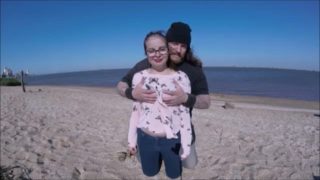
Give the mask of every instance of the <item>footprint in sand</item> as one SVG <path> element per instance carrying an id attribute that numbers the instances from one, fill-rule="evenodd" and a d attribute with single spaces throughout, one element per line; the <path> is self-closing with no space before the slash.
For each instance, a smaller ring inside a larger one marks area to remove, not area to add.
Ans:
<path id="1" fill-rule="evenodd" d="M 123 151 L 122 152 L 118 152 L 117 154 L 119 162 L 120 161 L 125 161 L 128 155 L 128 153 Z"/>

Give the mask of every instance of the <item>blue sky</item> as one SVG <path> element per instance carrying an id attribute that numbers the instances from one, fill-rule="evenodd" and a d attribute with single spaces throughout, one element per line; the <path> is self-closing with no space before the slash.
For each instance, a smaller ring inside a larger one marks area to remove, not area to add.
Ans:
<path id="1" fill-rule="evenodd" d="M 153 30 L 167 30 L 172 22 L 181 21 L 188 23 L 192 30 L 192 41 L 191 45 L 197 56 L 201 58 L 205 66 L 271 67 L 278 68 L 313 70 L 319 71 L 319 0 L 313 0 L 299 1 L 295 0 L 273 1 L 137 1 L 46 1 L 1 1 L 1 70 L 5 67 L 10 67 L 14 72 L 27 69 L 32 73 L 38 74 L 101 69 L 129 68 L 144 57 L 143 44 L 144 35 Z"/>

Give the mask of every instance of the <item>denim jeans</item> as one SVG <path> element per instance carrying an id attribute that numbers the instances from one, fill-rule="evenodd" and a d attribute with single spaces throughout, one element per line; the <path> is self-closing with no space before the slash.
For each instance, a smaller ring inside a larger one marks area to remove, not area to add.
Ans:
<path id="1" fill-rule="evenodd" d="M 180 132 L 177 139 L 168 139 L 165 137 L 154 137 L 149 135 L 145 133 L 139 128 L 137 132 L 138 136 L 138 141 L 137 141 L 141 162 L 143 173 L 147 176 L 154 176 L 159 173 L 161 168 L 162 160 L 164 161 L 166 175 L 170 178 L 176 178 L 181 176 L 182 171 L 182 167 L 181 160 L 179 154 L 180 149 L 181 145 L 180 140 L 181 142 Z"/>

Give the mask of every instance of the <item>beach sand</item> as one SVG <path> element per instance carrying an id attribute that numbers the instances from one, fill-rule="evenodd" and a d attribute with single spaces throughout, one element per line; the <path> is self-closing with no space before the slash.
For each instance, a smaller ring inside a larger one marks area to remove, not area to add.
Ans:
<path id="1" fill-rule="evenodd" d="M 139 162 L 133 157 L 124 158 L 127 146 L 128 121 L 131 113 L 131 101 L 118 95 L 115 89 L 107 88 L 26 86 L 27 93 L 23 93 L 20 87 L 1 87 L 1 166 L 5 167 L 17 165 L 24 168 L 31 179 L 150 179 L 143 175 Z M 212 94 L 211 99 L 212 103 L 210 109 L 204 110 L 193 109 L 193 121 L 197 136 L 196 144 L 199 162 L 194 170 L 183 169 L 183 179 L 311 179 L 315 176 L 319 176 L 320 167 L 319 134 L 319 103 L 302 101 L 254 97 L 234 96 L 218 94 Z M 165 179 L 164 166 L 157 179 Z M 14 169 L 14 174 L 18 176 L 24 172 L 20 169 Z"/>

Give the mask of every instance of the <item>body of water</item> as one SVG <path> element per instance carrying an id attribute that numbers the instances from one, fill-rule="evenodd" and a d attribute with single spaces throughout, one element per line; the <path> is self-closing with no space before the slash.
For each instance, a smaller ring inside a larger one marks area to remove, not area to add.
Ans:
<path id="1" fill-rule="evenodd" d="M 209 91 L 212 93 L 218 93 L 240 95 L 258 96 L 269 97 L 292 99 L 312 101 L 319 101 L 319 72 L 298 70 L 275 69 L 261 68 L 248 68 L 226 67 L 205 67 L 204 71 L 206 75 L 209 87 Z M 106 87 L 115 87 L 117 83 L 126 73 L 129 69 L 116 69 L 112 70 L 104 70 L 88 71 L 64 73 L 44 75 L 31 75 L 26 78 L 27 85 L 48 85 L 71 86 L 83 86 Z"/>

